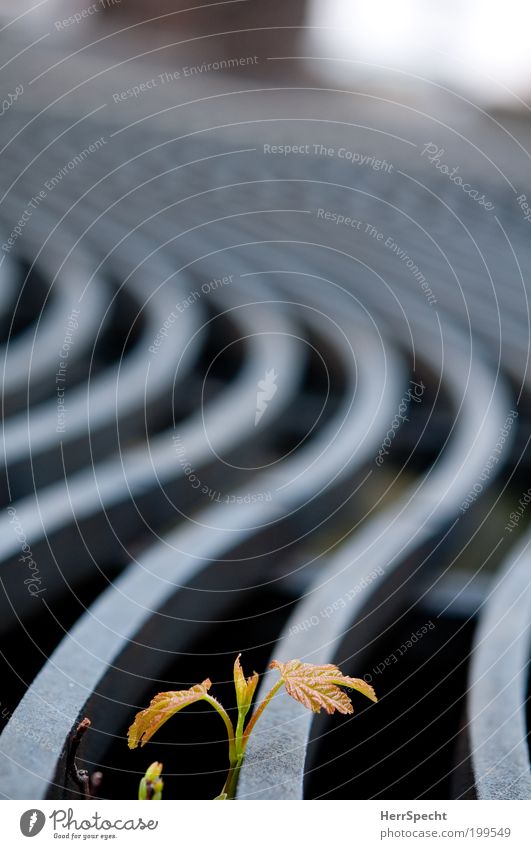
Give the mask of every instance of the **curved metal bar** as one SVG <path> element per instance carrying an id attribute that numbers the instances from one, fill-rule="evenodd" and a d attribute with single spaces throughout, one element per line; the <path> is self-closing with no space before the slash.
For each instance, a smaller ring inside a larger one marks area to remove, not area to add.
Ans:
<path id="1" fill-rule="evenodd" d="M 69 349 L 69 367 L 71 372 L 85 355 L 95 335 L 105 308 L 105 290 L 101 279 L 95 280 L 88 286 L 88 262 L 77 256 L 75 262 L 69 262 L 61 270 L 48 294 L 49 301 L 35 325 L 31 325 L 0 348 L 0 360 L 2 371 L 2 387 L 4 408 L 8 413 L 20 407 L 27 400 L 29 392 L 33 400 L 51 395 L 56 391 L 55 376 L 60 366 L 63 341 L 69 333 L 69 320 L 74 316 L 76 326 Z M 40 269 L 45 271 L 50 267 L 52 276 L 57 275 L 48 257 L 41 257 Z"/>
<path id="2" fill-rule="evenodd" d="M 10 467 L 31 454 L 32 468 L 40 455 L 52 453 L 55 463 L 55 477 L 62 477 L 61 460 L 56 455 L 57 448 L 90 436 L 92 462 L 100 458 L 102 452 L 109 453 L 109 436 L 117 432 L 121 439 L 136 431 L 141 436 L 144 429 L 146 407 L 153 408 L 162 400 L 170 397 L 175 379 L 183 379 L 198 352 L 198 346 L 191 343 L 201 324 L 201 304 L 194 310 L 188 310 L 179 316 L 178 331 L 167 335 L 163 356 L 149 356 L 149 349 L 175 308 L 176 301 L 184 298 L 186 294 L 183 288 L 171 288 L 162 281 L 158 290 L 153 291 L 155 271 L 152 267 L 149 276 L 145 270 L 127 286 L 138 307 L 138 315 L 144 318 L 143 330 L 132 351 L 121 360 L 90 380 L 88 385 L 74 386 L 66 391 L 68 409 L 64 428 L 57 428 L 57 399 L 33 406 L 29 411 L 10 418 L 5 422 L 3 446 L 6 465 Z M 51 481 L 40 477 L 38 483 L 42 486 Z M 169 270 L 163 279 L 171 277 Z M 49 467 L 49 475 L 54 474 L 54 470 Z"/>
<path id="3" fill-rule="evenodd" d="M 242 337 L 247 340 L 248 352 L 243 368 L 225 392 L 186 420 L 177 431 L 185 450 L 187 463 L 197 469 L 238 446 L 255 433 L 255 418 L 257 385 L 269 367 L 284 375 L 275 397 L 274 414 L 279 417 L 291 401 L 298 386 L 303 366 L 302 351 L 288 318 L 270 307 L 266 301 L 250 302 L 236 285 L 230 293 L 224 293 L 225 306 L 232 302 L 230 313 Z M 160 433 L 147 445 L 122 451 L 121 456 L 95 465 L 14 504 L 17 518 L 35 552 L 37 545 L 42 545 L 41 562 L 45 560 L 45 550 L 57 535 L 70 528 L 74 531 L 90 521 L 92 541 L 98 542 L 98 529 L 108 531 L 107 511 L 124 504 L 132 517 L 137 513 L 135 498 L 150 499 L 152 503 L 166 504 L 166 511 L 177 516 L 177 508 L 168 502 L 162 487 L 177 480 L 186 481 L 185 470 L 178 458 L 173 441 L 175 430 Z M 0 557 L 4 595 L 0 600 L 0 630 L 8 629 L 13 617 L 13 608 L 22 619 L 35 609 L 36 600 L 31 598 L 20 579 L 19 542 L 10 525 L 11 519 L 6 515 L 0 519 Z M 85 573 L 87 561 L 86 543 L 75 532 L 69 542 L 68 581 L 75 583 Z M 51 595 L 63 588 L 64 581 L 56 564 L 48 562 L 44 581 Z M 130 531 L 126 525 L 122 531 L 124 539 L 137 527 L 132 521 Z"/>
<path id="4" fill-rule="evenodd" d="M 467 705 L 471 760 L 477 796 L 481 799 L 531 799 L 531 773 L 526 712 L 528 700 L 528 680 L 531 643 L 531 582 L 529 566 L 530 562 L 531 537 L 528 533 L 523 541 L 511 551 L 494 583 L 482 611 L 472 650 Z"/>
<path id="5" fill-rule="evenodd" d="M 346 298 L 328 329 L 328 343 L 339 349 L 349 371 L 348 387 L 343 404 L 328 426 L 295 456 L 281 464 L 276 470 L 259 476 L 256 483 L 258 489 L 288 487 L 269 503 L 215 505 L 200 514 L 200 525 L 177 530 L 143 556 L 141 569 L 135 563 L 100 598 L 65 638 L 24 698 L 0 739 L 0 752 L 3 756 L 3 765 L 0 769 L 0 793 L 11 796 L 16 793 L 13 773 L 25 769 L 25 789 L 35 798 L 42 798 L 55 774 L 57 759 L 77 715 L 103 675 L 150 617 L 182 586 L 209 561 L 223 555 L 266 522 L 274 522 L 299 505 L 315 488 L 324 486 L 371 456 L 381 438 L 387 417 L 395 407 L 402 380 L 396 358 L 386 359 L 378 336 L 357 323 L 355 307 Z M 52 730 L 47 752 L 30 744 L 20 730 L 35 711 L 46 712 Z M 56 705 L 53 695 L 58 689 L 67 693 L 60 707 Z M 334 439 L 338 442 L 329 454 L 323 451 Z M 339 334 L 336 325 L 338 320 L 343 331 Z M 86 634 L 94 634 L 87 644 Z"/>
<path id="6" fill-rule="evenodd" d="M 443 367 L 446 385 L 459 412 L 451 441 L 428 474 L 396 504 L 365 523 L 360 532 L 333 557 L 286 626 L 274 652 L 274 657 L 282 661 L 296 657 L 315 663 L 330 662 L 347 630 L 354 626 L 367 600 L 393 572 L 405 558 L 456 516 L 459 505 L 481 473 L 507 415 L 509 396 L 500 386 L 494 391 L 492 375 L 477 358 L 470 363 L 471 375 L 463 374 L 463 358 L 467 352 L 459 336 L 451 333 L 451 342 L 440 361 L 441 351 L 433 351 L 433 340 L 425 337 L 422 349 L 424 358 Z M 261 718 L 249 743 L 238 792 L 239 798 L 302 798 L 307 746 L 313 717 L 288 697 L 278 696 Z M 349 591 L 370 574 L 382 574 L 374 579 L 364 593 L 355 594 L 334 616 L 320 622 L 318 628 L 303 631 L 295 626 L 309 620 L 337 598 L 349 598 Z M 274 675 L 268 672 L 262 682 L 258 698 L 270 689 Z M 474 394 L 469 391 L 468 384 L 474 386 Z"/>

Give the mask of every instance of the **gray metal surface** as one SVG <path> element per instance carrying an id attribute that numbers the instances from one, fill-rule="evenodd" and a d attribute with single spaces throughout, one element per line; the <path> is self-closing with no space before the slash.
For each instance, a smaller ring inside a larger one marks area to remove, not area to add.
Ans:
<path id="1" fill-rule="evenodd" d="M 500 574 L 494 582 L 482 611 L 471 660 L 468 706 L 469 731 L 472 766 L 477 794 L 479 799 L 531 799 L 531 777 L 526 710 L 528 699 L 528 680 L 530 649 L 531 607 L 531 584 L 529 572 L 529 556 L 530 540 L 528 535 L 510 554 Z"/>

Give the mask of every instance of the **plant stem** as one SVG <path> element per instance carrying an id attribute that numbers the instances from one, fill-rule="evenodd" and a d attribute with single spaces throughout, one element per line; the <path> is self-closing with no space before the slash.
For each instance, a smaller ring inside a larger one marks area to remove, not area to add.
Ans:
<path id="1" fill-rule="evenodd" d="M 231 763 L 229 771 L 222 793 L 225 794 L 228 800 L 234 800 L 243 758 L 243 753 L 237 757 L 235 761 Z"/>
<path id="2" fill-rule="evenodd" d="M 207 701 L 216 710 L 223 720 L 226 727 L 229 745 L 229 759 L 231 762 L 236 759 L 237 754 L 234 728 L 231 719 L 221 704 L 216 699 L 206 693 L 203 700 Z"/>
<path id="3" fill-rule="evenodd" d="M 216 710 L 223 720 L 227 730 L 228 741 L 229 745 L 229 770 L 225 784 L 219 798 L 234 798 L 229 791 L 233 785 L 235 790 L 234 775 L 236 769 L 239 774 L 239 766 L 241 766 L 241 758 L 239 758 L 238 748 L 235 736 L 234 727 L 232 722 L 229 716 L 221 704 L 214 698 L 206 694 L 203 699 L 208 702 Z"/>
<path id="4" fill-rule="evenodd" d="M 230 718 L 220 703 L 210 695 L 205 695 L 204 699 L 217 710 L 226 725 L 229 743 L 229 771 L 222 792 L 218 798 L 225 798 L 232 801 L 235 797 L 240 772 L 243 761 L 246 746 L 253 728 L 267 706 L 282 686 L 284 682 L 281 678 L 273 687 L 255 711 L 244 732 L 243 727 L 246 712 L 240 710 L 235 734 L 234 727 Z"/>
<path id="5" fill-rule="evenodd" d="M 245 750 L 250 734 L 261 715 L 271 700 L 281 687 L 284 681 L 280 680 L 274 686 L 254 713 L 249 722 L 244 732 L 243 727 L 246 711 L 240 711 L 238 721 L 235 739 L 235 759 L 231 758 L 230 768 L 223 791 L 227 799 L 233 800 L 235 797 L 239 776 L 244 757 Z"/>
<path id="6" fill-rule="evenodd" d="M 244 752 L 251 733 L 256 723 L 269 703 L 280 689 L 284 683 L 281 678 L 273 687 L 254 713 L 251 718 L 245 730 L 242 741 L 242 753 Z"/>

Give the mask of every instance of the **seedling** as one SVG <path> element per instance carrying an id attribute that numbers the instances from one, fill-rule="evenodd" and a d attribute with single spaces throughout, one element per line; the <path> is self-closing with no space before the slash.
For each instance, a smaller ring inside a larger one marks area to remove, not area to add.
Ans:
<path id="1" fill-rule="evenodd" d="M 128 744 L 131 749 L 145 745 L 168 719 L 184 708 L 196 702 L 205 701 L 215 709 L 221 717 L 227 730 L 229 753 L 229 771 L 223 789 L 217 800 L 234 799 L 239 775 L 249 738 L 259 718 L 280 689 L 284 687 L 288 695 L 311 711 L 318 713 L 323 709 L 328 713 L 353 714 L 352 700 L 341 688 L 355 689 L 374 702 L 378 701 L 374 689 L 363 680 L 344 676 L 336 665 L 316 665 L 294 660 L 283 663 L 274 660 L 269 666 L 279 670 L 280 678 L 256 709 L 249 721 L 245 724 L 259 680 L 257 673 L 246 679 L 241 666 L 239 654 L 234 665 L 234 677 L 238 714 L 236 729 L 222 705 L 209 692 L 212 682 L 208 679 L 187 690 L 160 693 L 154 697 L 148 708 L 138 713 L 128 732 Z M 140 799 L 160 799 L 162 794 L 161 765 L 155 762 L 148 770 L 141 783 L 139 795 Z M 146 791 L 157 788 L 153 795 Z"/>
<path id="2" fill-rule="evenodd" d="M 145 775 L 140 782 L 138 799 L 143 801 L 150 800 L 162 800 L 163 783 L 161 776 L 163 765 L 155 761 L 148 769 Z"/>

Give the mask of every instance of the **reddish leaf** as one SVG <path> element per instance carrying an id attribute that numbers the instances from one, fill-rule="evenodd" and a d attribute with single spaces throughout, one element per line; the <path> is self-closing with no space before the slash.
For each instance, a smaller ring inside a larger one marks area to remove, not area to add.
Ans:
<path id="1" fill-rule="evenodd" d="M 129 748 L 134 749 L 140 744 L 142 746 L 146 744 L 160 727 L 170 718 L 182 709 L 204 698 L 211 686 L 211 681 L 207 678 L 203 683 L 194 686 L 188 690 L 166 692 L 157 694 L 146 709 L 138 713 L 128 732 L 128 740 Z"/>
<path id="2" fill-rule="evenodd" d="M 340 687 L 355 689 L 373 701 L 378 701 L 373 688 L 363 680 L 344 676 L 337 666 L 331 664 L 323 665 L 318 665 L 303 663 L 299 660 L 291 660 L 284 664 L 274 660 L 269 667 L 279 669 L 283 683 L 288 694 L 307 708 L 317 713 L 322 709 L 331 714 L 336 711 L 345 714 L 353 714 L 353 708 L 350 698 Z"/>

